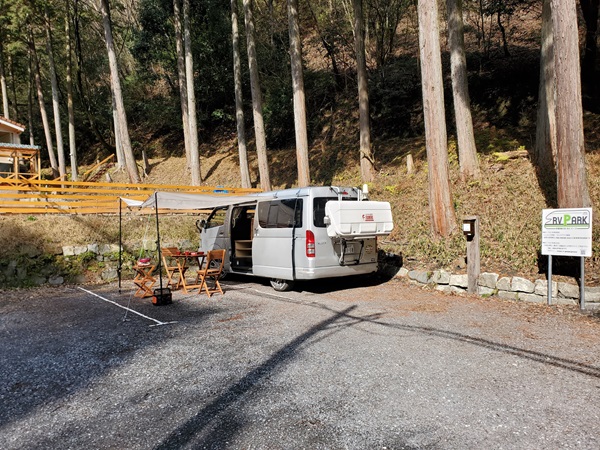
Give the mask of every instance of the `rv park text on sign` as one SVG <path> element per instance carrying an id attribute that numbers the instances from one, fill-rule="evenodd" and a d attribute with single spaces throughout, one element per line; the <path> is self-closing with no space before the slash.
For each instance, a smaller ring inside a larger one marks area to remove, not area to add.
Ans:
<path id="1" fill-rule="evenodd" d="M 567 209 L 544 209 L 542 212 L 542 254 L 547 255 L 592 257 L 592 208 L 569 208 Z"/>

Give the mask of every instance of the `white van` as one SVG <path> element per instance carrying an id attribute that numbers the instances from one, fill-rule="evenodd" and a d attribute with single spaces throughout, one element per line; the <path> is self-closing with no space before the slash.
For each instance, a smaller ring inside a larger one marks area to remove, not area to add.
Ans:
<path id="1" fill-rule="evenodd" d="M 201 234 L 201 250 L 226 249 L 225 272 L 245 274 L 269 278 L 274 289 L 281 291 L 291 288 L 295 280 L 306 280 L 371 273 L 377 270 L 377 236 L 389 235 L 393 227 L 391 208 L 388 202 L 368 201 L 364 192 L 357 188 L 332 187 L 297 188 L 257 194 L 235 204 L 214 208 L 208 219 L 198 223 Z"/>

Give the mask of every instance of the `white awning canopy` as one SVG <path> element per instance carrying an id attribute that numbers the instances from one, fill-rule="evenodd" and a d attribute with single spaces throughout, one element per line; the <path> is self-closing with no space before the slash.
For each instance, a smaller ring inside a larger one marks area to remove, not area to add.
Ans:
<path id="1" fill-rule="evenodd" d="M 120 197 L 121 201 L 122 201 L 129 207 L 140 207 L 143 203 L 143 201 L 133 199 L 122 197 Z"/>
<path id="2" fill-rule="evenodd" d="M 216 207 L 233 205 L 238 204 L 250 203 L 259 199 L 268 199 L 274 197 L 270 194 L 251 194 L 240 196 L 214 195 L 201 194 L 179 193 L 157 191 L 157 192 L 149 196 L 144 202 L 123 198 L 121 199 L 129 206 L 138 206 L 142 208 L 151 208 L 189 210 L 193 210 L 212 209 Z"/>

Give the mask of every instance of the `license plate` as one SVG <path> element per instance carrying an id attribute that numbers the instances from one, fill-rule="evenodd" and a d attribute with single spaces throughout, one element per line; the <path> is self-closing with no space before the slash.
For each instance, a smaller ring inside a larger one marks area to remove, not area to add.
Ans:
<path id="1" fill-rule="evenodd" d="M 354 249 L 354 244 L 348 244 L 350 245 L 346 245 L 346 253 L 349 254 L 353 254 L 355 252 Z"/>

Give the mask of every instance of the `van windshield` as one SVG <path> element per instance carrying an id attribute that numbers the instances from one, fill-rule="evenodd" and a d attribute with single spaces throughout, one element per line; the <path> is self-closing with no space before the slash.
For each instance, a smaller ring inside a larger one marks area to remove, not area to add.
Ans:
<path id="1" fill-rule="evenodd" d="M 208 218 L 206 223 L 205 228 L 211 228 L 224 225 L 227 209 L 226 207 L 215 208 Z"/>
<path id="2" fill-rule="evenodd" d="M 315 197 L 313 203 L 313 222 L 315 227 L 325 228 L 326 226 L 324 222 L 325 212 L 325 206 L 327 202 L 332 201 L 337 201 L 339 197 Z M 357 198 L 353 197 L 343 197 L 341 201 L 357 201 Z"/>

